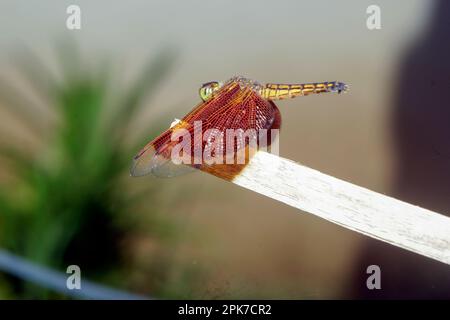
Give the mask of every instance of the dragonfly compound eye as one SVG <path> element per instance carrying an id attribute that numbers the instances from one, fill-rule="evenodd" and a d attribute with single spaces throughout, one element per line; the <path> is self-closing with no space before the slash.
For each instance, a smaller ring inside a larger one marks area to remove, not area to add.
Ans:
<path id="1" fill-rule="evenodd" d="M 216 91 L 221 87 L 221 83 L 220 83 L 216 81 L 212 81 L 214 82 L 209 82 L 202 85 L 199 91 L 200 96 L 203 101 L 206 101 L 210 99 L 215 91 Z"/>

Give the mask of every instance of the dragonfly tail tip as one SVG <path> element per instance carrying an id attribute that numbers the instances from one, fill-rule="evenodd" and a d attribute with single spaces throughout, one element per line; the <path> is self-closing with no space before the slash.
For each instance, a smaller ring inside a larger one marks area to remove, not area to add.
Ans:
<path id="1" fill-rule="evenodd" d="M 336 82 L 336 84 L 333 91 L 339 93 L 337 94 L 344 93 L 348 92 L 350 86 L 342 82 Z"/>

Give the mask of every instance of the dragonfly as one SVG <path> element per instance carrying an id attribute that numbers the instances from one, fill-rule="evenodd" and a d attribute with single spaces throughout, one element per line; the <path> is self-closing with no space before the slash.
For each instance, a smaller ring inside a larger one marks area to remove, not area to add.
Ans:
<path id="1" fill-rule="evenodd" d="M 201 161 L 202 151 L 207 150 L 211 145 L 211 140 L 217 140 L 217 132 L 222 134 L 231 130 L 238 130 L 256 132 L 260 131 L 269 132 L 268 137 L 265 142 L 265 146 L 269 146 L 275 138 L 271 133 L 281 129 L 281 114 L 274 101 L 303 96 L 332 92 L 339 93 L 348 91 L 348 87 L 345 83 L 336 81 L 312 83 L 290 84 L 279 84 L 273 83 L 261 84 L 256 81 L 240 76 L 236 76 L 224 82 L 213 81 L 203 84 L 198 91 L 202 101 L 180 120 L 176 120 L 170 127 L 142 148 L 134 158 L 130 172 L 131 176 L 143 176 L 149 174 L 159 177 L 173 177 L 197 169 L 230 179 L 241 171 L 251 157 L 250 152 L 246 153 L 245 163 L 223 163 L 209 164 Z M 235 151 L 243 149 L 249 149 L 249 142 L 245 140 L 235 144 L 231 149 L 226 148 L 226 139 L 215 141 L 218 152 L 223 152 L 224 157 L 231 152 L 236 160 Z M 191 151 L 197 147 L 201 152 L 196 155 L 187 155 L 190 162 L 181 164 L 172 162 L 175 149 L 180 150 L 180 144 L 182 148 L 187 147 Z M 174 139 L 175 133 L 181 131 L 188 135 L 184 144 L 178 139 Z M 196 126 L 201 123 L 200 135 L 196 138 Z M 215 132 L 215 136 L 205 134 L 208 132 Z"/>

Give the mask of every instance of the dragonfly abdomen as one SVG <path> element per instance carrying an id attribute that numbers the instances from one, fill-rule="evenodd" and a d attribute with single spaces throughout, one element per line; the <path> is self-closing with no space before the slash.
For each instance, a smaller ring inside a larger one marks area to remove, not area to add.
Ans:
<path id="1" fill-rule="evenodd" d="M 277 100 L 297 97 L 298 96 L 305 96 L 311 94 L 315 94 L 329 92 L 335 92 L 340 93 L 345 91 L 348 89 L 347 85 L 341 82 L 332 81 L 334 82 L 304 83 L 306 84 L 267 84 L 260 89 L 260 95 L 264 98 L 270 100 Z"/>

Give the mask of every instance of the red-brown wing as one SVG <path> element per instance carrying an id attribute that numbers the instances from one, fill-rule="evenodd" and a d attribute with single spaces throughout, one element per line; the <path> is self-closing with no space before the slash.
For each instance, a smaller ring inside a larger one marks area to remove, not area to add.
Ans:
<path id="1" fill-rule="evenodd" d="M 180 121 L 180 123 L 162 133 L 162 134 L 145 146 L 135 157 L 131 171 L 131 175 L 136 176 L 140 176 L 152 173 L 157 176 L 169 177 L 181 174 L 188 171 L 192 171 L 192 166 L 176 165 L 171 162 L 171 153 L 173 148 L 180 141 L 172 141 L 172 133 L 178 129 L 184 129 L 188 131 L 190 135 L 191 150 L 194 150 L 196 144 L 201 144 L 203 151 L 207 138 L 203 134 L 207 129 L 216 129 L 224 133 L 228 129 L 241 129 L 245 131 L 248 129 L 270 129 L 278 120 L 279 114 L 275 105 L 263 99 L 249 87 L 241 88 L 239 84 L 235 82 L 230 82 L 216 92 L 211 99 L 198 105 Z M 194 135 L 194 123 L 200 120 L 202 126 L 201 130 L 203 136 Z M 235 150 L 245 146 L 236 146 Z"/>

